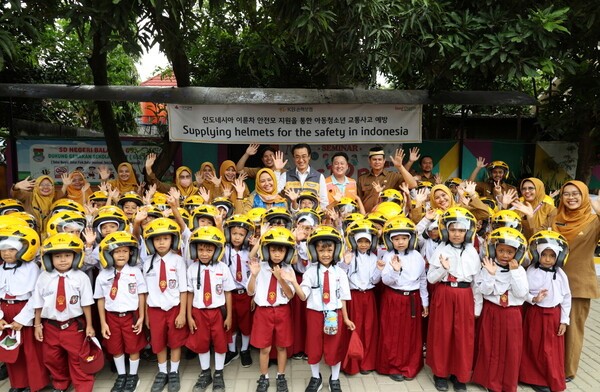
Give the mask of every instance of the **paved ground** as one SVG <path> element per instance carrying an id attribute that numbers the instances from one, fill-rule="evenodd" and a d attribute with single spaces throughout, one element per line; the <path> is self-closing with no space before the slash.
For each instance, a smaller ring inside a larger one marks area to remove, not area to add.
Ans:
<path id="1" fill-rule="evenodd" d="M 567 384 L 569 391 L 579 391 L 583 392 L 600 391 L 600 299 L 592 302 L 591 312 L 586 326 L 585 343 L 577 377 L 573 382 Z M 418 391 L 435 391 L 430 369 L 426 366 L 413 381 L 395 382 L 388 377 L 373 373 L 369 375 L 341 376 L 342 389 L 346 392 L 364 392 L 379 391 L 383 392 Z M 230 365 L 225 368 L 225 380 L 227 392 L 250 392 L 255 391 L 258 374 L 258 352 L 254 350 L 253 355 L 254 365 L 249 368 L 241 368 L 239 359 L 234 360 Z M 303 392 L 310 377 L 310 368 L 306 361 L 298 360 L 289 360 L 288 365 L 287 375 L 290 392 Z M 201 368 L 197 359 L 183 360 L 181 366 L 182 392 L 191 391 Z M 150 391 L 150 387 L 157 369 L 156 364 L 142 361 L 140 372 L 141 383 L 138 388 L 139 392 Z M 94 391 L 103 392 L 109 392 L 116 376 L 107 367 L 97 375 Z M 8 391 L 9 387 L 8 381 L 0 381 L 0 391 Z M 468 384 L 468 389 L 472 391 L 486 390 L 474 384 Z M 323 365 L 322 370 L 323 379 L 327 380 L 329 376 L 329 370 Z M 271 378 L 275 377 L 276 371 L 273 365 L 270 369 Z M 528 387 L 520 386 L 519 391 L 532 390 Z M 276 391 L 273 382 L 270 391 Z M 325 385 L 323 391 L 327 390 Z"/>

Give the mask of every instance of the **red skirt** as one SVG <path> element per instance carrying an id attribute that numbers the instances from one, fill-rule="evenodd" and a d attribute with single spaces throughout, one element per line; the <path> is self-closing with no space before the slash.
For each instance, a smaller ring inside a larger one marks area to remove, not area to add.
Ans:
<path id="1" fill-rule="evenodd" d="M 474 347 L 474 328 L 475 322 L 473 293 L 471 288 L 454 288 L 444 284 L 440 284 L 436 287 L 430 307 L 429 323 L 427 341 L 427 355 L 426 362 L 435 376 L 446 378 L 450 375 L 455 375 L 459 381 L 464 383 L 469 382 L 472 368 Z"/>
<path id="2" fill-rule="evenodd" d="M 522 348 L 523 331 L 522 326 L 522 319 L 520 306 L 501 307 L 488 301 L 484 301 L 480 322 L 477 351 L 472 379 L 471 381 L 491 390 L 510 392 L 515 392 L 517 387 Z"/>
<path id="3" fill-rule="evenodd" d="M 296 294 L 290 302 L 292 317 L 293 329 L 294 337 L 292 346 L 288 347 L 288 357 L 294 354 L 305 352 L 306 324 L 307 320 L 306 315 L 307 311 L 306 302 L 301 300 Z M 302 275 L 296 273 L 296 278 L 299 285 L 302 281 Z"/>
<path id="4" fill-rule="evenodd" d="M 350 360 L 341 368 L 345 373 L 351 375 L 357 374 L 360 371 L 369 371 L 374 370 L 376 366 L 379 325 L 375 297 L 373 290 L 364 291 L 352 290 L 351 293 L 352 300 L 346 302 L 346 304 L 350 320 L 353 321 L 356 327 L 355 331 L 357 332 L 362 342 L 364 350 L 364 356 L 362 361 Z"/>
<path id="5" fill-rule="evenodd" d="M 524 325 L 523 354 L 521 360 L 519 379 L 520 382 L 529 384 L 549 387 L 552 391 L 564 391 L 566 388 L 564 362 L 565 351 L 564 344 L 564 336 L 557 336 L 560 320 L 561 309 L 559 305 L 553 308 L 544 308 L 537 306 L 529 306 L 525 316 Z"/>
<path id="6" fill-rule="evenodd" d="M 381 301 L 381 316 L 378 346 L 378 357 L 376 369 L 379 374 L 401 374 L 408 378 L 414 378 L 423 367 L 422 347 L 423 343 L 422 328 L 422 304 L 419 291 L 415 291 L 406 296 L 388 287 L 384 292 Z"/>

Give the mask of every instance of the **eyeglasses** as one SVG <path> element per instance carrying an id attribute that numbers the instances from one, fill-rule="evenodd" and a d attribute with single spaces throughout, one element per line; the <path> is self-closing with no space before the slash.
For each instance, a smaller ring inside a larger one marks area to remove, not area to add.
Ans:
<path id="1" fill-rule="evenodd" d="M 579 192 L 572 192 L 570 193 L 563 193 L 562 196 L 568 198 L 573 197 L 577 197 L 581 196 L 581 193 Z"/>
<path id="2" fill-rule="evenodd" d="M 536 188 L 534 187 L 525 187 L 521 188 L 521 190 L 522 192 L 527 191 L 535 191 Z"/>

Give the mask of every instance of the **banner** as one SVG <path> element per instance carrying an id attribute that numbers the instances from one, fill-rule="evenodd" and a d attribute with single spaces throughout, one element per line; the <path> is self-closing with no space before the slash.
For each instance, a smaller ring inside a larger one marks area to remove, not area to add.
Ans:
<path id="1" fill-rule="evenodd" d="M 168 106 L 170 139 L 174 141 L 204 143 L 242 144 L 259 143 L 284 144 L 311 143 L 319 144 L 380 143 L 421 143 L 422 105 L 364 104 L 269 105 L 187 105 L 173 104 Z"/>

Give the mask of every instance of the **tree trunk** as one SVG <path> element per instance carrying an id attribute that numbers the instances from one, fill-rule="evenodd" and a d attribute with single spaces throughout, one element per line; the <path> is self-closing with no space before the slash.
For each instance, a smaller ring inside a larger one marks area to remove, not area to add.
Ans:
<path id="1" fill-rule="evenodd" d="M 582 131 L 580 134 L 578 145 L 578 153 L 576 173 L 575 178 L 587 184 L 588 184 L 591 178 L 592 169 L 595 159 L 595 149 L 594 142 L 591 135 L 591 127 L 588 121 L 583 122 L 589 127 Z"/>

